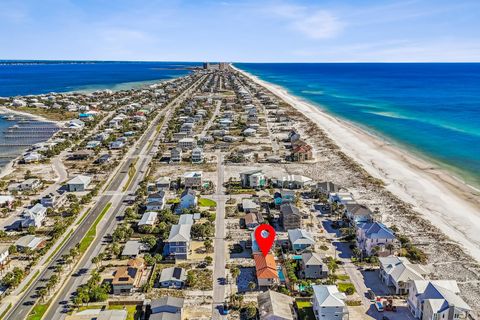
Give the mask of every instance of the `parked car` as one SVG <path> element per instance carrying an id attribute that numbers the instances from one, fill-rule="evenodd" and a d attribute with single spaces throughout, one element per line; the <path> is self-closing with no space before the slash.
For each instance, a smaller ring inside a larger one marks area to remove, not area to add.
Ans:
<path id="1" fill-rule="evenodd" d="M 375 306 L 377 310 L 377 311 L 382 312 L 384 311 L 383 305 L 382 301 L 377 301 L 375 302 Z"/>

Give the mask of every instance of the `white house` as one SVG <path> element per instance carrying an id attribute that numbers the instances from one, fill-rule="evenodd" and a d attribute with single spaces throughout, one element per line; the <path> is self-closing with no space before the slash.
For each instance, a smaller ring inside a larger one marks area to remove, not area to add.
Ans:
<path id="1" fill-rule="evenodd" d="M 391 255 L 391 256 L 379 258 L 380 268 L 379 276 L 384 284 L 390 287 L 394 287 L 396 294 L 406 294 L 408 291 L 408 282 L 415 280 L 424 280 L 424 275 L 428 273 L 421 265 L 415 264 L 411 264 L 407 258 L 403 257 L 399 257 Z"/>
<path id="2" fill-rule="evenodd" d="M 4 248 L 0 248 L 0 265 L 5 265 L 7 263 L 9 255 L 9 248 L 7 247 L 2 247 Z"/>
<path id="3" fill-rule="evenodd" d="M 360 250 L 362 250 L 362 253 L 370 256 L 373 252 L 373 248 L 380 248 L 376 253 L 386 255 L 391 254 L 387 248 L 387 246 L 391 244 L 395 247 L 397 244 L 397 240 L 395 236 L 393 231 L 388 228 L 383 224 L 378 222 L 371 223 L 367 223 L 361 224 L 357 226 L 357 245 Z"/>
<path id="4" fill-rule="evenodd" d="M 352 194 L 347 192 L 332 192 L 334 193 L 329 193 L 329 197 L 328 198 L 329 202 L 336 202 L 344 205 L 354 203 L 356 202 Z"/>
<path id="5" fill-rule="evenodd" d="M 339 320 L 348 319 L 348 311 L 347 307 L 345 303 L 346 295 L 343 293 L 338 291 L 338 288 L 334 285 L 313 285 L 312 287 L 314 292 L 313 303 L 313 309 L 316 319 L 321 320 Z"/>
<path id="6" fill-rule="evenodd" d="M 255 188 L 264 187 L 266 184 L 266 178 L 262 171 L 263 170 L 257 169 L 256 170 L 252 170 L 240 173 L 240 178 L 242 185 L 242 187 L 246 187 Z"/>
<path id="7" fill-rule="evenodd" d="M 91 182 L 92 178 L 88 176 L 83 175 L 79 175 L 68 181 L 66 185 L 69 192 L 85 191 L 87 189 Z"/>
<path id="8" fill-rule="evenodd" d="M 21 222 L 21 224 L 22 228 L 26 228 L 30 226 L 39 227 L 41 226 L 46 216 L 47 208 L 42 205 L 43 204 L 37 203 L 32 208 L 26 209 L 23 213 L 24 218 Z"/>
<path id="9" fill-rule="evenodd" d="M 151 226 L 155 224 L 157 217 L 158 213 L 154 211 L 148 211 L 143 214 L 141 219 L 138 223 L 138 226 L 146 225 L 150 225 Z"/>
<path id="10" fill-rule="evenodd" d="M 407 300 L 408 307 L 416 319 L 426 320 L 439 319 L 451 320 L 462 319 L 467 319 L 467 315 L 472 309 L 459 295 L 460 291 L 455 280 L 415 280 L 409 282 L 409 292 Z"/>

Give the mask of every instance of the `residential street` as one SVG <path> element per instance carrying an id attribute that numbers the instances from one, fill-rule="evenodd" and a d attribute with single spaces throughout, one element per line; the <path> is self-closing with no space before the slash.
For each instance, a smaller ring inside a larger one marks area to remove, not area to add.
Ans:
<path id="1" fill-rule="evenodd" d="M 224 157 L 222 153 L 218 150 L 217 155 L 218 162 L 217 165 L 217 190 L 215 195 L 215 199 L 217 203 L 216 212 L 214 248 L 215 252 L 214 257 L 213 286 L 213 302 L 212 319 L 223 319 L 227 317 L 220 315 L 219 311 L 219 307 L 222 306 L 225 301 L 226 281 L 226 271 L 225 267 L 226 261 L 225 232 L 225 203 L 226 199 L 224 185 L 223 187 L 224 179 L 224 166 L 223 161 Z"/>

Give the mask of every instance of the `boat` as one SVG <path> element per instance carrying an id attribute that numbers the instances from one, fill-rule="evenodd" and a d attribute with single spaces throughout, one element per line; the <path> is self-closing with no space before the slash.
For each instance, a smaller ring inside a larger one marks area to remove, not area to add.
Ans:
<path id="1" fill-rule="evenodd" d="M 15 120 L 15 116 L 14 115 L 10 115 L 6 117 L 6 120 L 10 121 L 14 121 Z"/>

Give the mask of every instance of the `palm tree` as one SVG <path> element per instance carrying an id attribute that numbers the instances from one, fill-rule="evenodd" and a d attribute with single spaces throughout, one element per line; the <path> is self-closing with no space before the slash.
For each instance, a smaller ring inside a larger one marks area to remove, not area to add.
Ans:
<path id="1" fill-rule="evenodd" d="M 391 256 L 393 249 L 394 251 L 395 247 L 392 243 L 388 243 L 388 245 L 387 243 L 385 247 L 388 251 L 389 249 L 389 253 Z"/>
<path id="2" fill-rule="evenodd" d="M 248 284 L 248 287 L 250 291 L 253 291 L 256 287 L 256 283 L 252 281 L 251 280 Z"/>
<path id="3" fill-rule="evenodd" d="M 47 290 L 48 289 L 43 288 L 39 290 L 38 291 L 38 295 L 41 300 L 44 301 L 44 299 L 48 293 Z"/>

